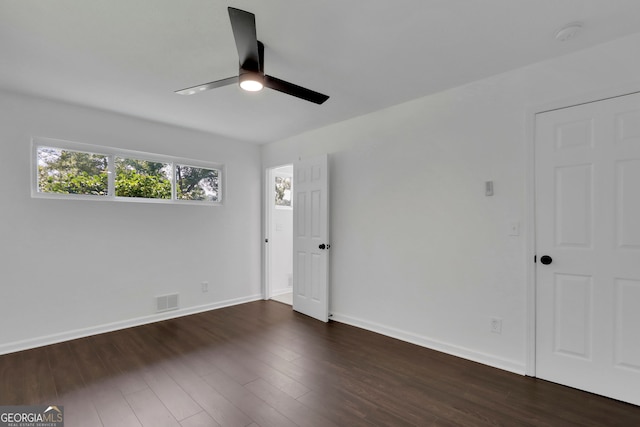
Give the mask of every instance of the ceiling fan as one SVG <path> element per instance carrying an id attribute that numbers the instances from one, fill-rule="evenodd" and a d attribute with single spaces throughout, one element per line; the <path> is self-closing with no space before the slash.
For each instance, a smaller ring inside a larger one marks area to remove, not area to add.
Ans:
<path id="1" fill-rule="evenodd" d="M 204 91 L 232 84 L 239 83 L 240 87 L 247 91 L 258 91 L 265 87 L 272 89 L 318 104 L 324 103 L 330 96 L 325 95 L 277 78 L 264 74 L 264 44 L 257 40 L 256 32 L 255 15 L 249 12 L 230 7 L 228 11 L 239 57 L 239 75 L 179 90 L 174 93 L 185 95 L 192 95 Z"/>

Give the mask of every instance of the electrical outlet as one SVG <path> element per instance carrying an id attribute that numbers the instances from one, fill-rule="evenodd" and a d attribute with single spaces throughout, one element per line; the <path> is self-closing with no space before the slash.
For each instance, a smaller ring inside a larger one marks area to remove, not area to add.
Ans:
<path id="1" fill-rule="evenodd" d="M 502 319 L 495 318 L 491 318 L 490 323 L 490 328 L 492 333 L 501 334 L 502 324 Z"/>
<path id="2" fill-rule="evenodd" d="M 209 283 L 205 281 L 201 283 L 201 289 L 203 293 L 204 293 L 208 292 L 209 284 Z"/>

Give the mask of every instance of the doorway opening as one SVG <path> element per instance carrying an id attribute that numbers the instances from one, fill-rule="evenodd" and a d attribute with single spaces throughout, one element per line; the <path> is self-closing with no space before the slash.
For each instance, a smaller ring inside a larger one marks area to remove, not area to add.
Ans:
<path id="1" fill-rule="evenodd" d="M 266 222 L 267 235 L 266 240 L 266 252 L 265 299 L 271 299 L 289 305 L 293 304 L 293 178 L 293 165 L 289 164 L 266 170 Z"/>

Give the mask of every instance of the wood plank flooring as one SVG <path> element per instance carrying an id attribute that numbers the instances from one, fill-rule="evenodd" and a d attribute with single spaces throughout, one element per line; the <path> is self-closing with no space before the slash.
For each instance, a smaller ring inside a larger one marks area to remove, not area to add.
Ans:
<path id="1" fill-rule="evenodd" d="M 324 324 L 291 311 L 291 307 L 271 300 L 251 303 L 16 353 L 0 356 L 0 405 L 64 404 L 66 427 L 116 426 L 174 426 L 178 427 L 217 426 L 264 427 L 370 426 L 640 426 L 640 407 L 627 404 L 536 379 L 520 376 L 392 339 L 335 322 Z"/>

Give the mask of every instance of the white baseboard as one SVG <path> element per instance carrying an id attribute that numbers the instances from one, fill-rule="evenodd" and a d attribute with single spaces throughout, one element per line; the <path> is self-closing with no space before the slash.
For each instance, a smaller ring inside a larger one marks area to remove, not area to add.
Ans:
<path id="1" fill-rule="evenodd" d="M 280 289 L 272 290 L 271 295 L 272 297 L 275 296 L 291 293 L 292 292 L 292 288 L 283 288 L 285 289 Z"/>
<path id="2" fill-rule="evenodd" d="M 262 300 L 262 294 L 228 300 L 166 312 L 101 325 L 33 338 L 25 340 L 7 343 L 0 345 L 0 355 L 11 353 L 66 341 L 128 328 L 194 314 L 259 300 Z"/>
<path id="3" fill-rule="evenodd" d="M 374 332 L 397 339 L 431 349 L 469 360 L 511 372 L 525 376 L 526 368 L 525 364 L 511 360 L 505 359 L 490 355 L 463 347 L 446 343 L 380 324 L 337 313 L 333 313 L 330 320 L 332 320 Z"/>

